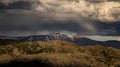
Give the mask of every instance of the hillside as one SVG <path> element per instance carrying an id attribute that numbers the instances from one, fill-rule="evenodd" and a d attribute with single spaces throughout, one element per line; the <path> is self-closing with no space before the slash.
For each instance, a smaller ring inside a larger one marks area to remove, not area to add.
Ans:
<path id="1" fill-rule="evenodd" d="M 70 42 L 58 40 L 52 40 L 50 41 L 44 41 L 22 42 L 12 45 L 11 44 L 5 45 L 0 45 L 0 67 L 7 67 L 12 66 L 23 67 L 21 66 L 25 67 L 29 66 L 30 67 L 39 67 L 37 66 L 46 67 L 120 67 L 120 50 L 110 47 L 104 47 L 99 45 L 91 46 L 81 46 Z"/>

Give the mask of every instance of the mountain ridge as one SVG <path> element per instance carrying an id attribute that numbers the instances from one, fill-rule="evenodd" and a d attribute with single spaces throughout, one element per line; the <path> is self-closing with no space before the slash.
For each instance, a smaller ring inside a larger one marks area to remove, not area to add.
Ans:
<path id="1" fill-rule="evenodd" d="M 32 41 L 42 41 L 57 40 L 62 40 L 74 43 L 79 44 L 83 46 L 93 45 L 97 45 L 98 44 L 103 46 L 112 47 L 120 49 L 120 41 L 115 40 L 101 41 L 93 40 L 89 38 L 85 37 L 82 37 L 78 35 L 71 35 L 56 33 L 50 33 L 52 34 L 40 35 L 34 35 L 22 37 L 18 37 L 4 36 L 0 36 L 0 42 L 4 42 L 3 43 L 7 41 L 9 42 L 7 43 L 12 42 L 16 41 L 14 42 L 18 41 L 17 42 Z"/>

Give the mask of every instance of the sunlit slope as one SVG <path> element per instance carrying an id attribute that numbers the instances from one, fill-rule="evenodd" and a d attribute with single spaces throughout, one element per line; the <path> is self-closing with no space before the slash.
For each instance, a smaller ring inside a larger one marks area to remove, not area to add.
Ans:
<path id="1" fill-rule="evenodd" d="M 34 67 L 36 64 L 36 66 L 49 67 L 91 67 L 111 67 L 109 66 L 119 67 L 120 65 L 120 50 L 114 48 L 108 47 L 104 47 L 99 45 L 93 46 L 81 46 L 70 42 L 58 40 L 51 40 L 53 41 L 48 41 L 46 42 L 42 41 L 26 42 L 22 42 L 17 44 L 11 45 L 1 45 L 0 48 L 0 60 L 1 66 L 27 66 Z"/>

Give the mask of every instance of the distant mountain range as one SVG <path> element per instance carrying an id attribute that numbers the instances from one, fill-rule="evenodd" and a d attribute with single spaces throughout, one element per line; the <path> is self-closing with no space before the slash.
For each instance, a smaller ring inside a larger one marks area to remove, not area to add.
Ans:
<path id="1" fill-rule="evenodd" d="M 100 45 L 104 46 L 117 48 L 120 49 L 120 41 L 115 40 L 103 41 L 97 41 L 90 39 L 86 37 L 81 37 L 77 35 L 69 35 L 57 33 L 50 33 L 52 34 L 42 35 L 35 35 L 23 37 L 18 37 L 4 36 L 0 36 L 0 43 L 3 44 L 8 44 L 14 42 L 18 43 L 17 42 L 32 41 L 42 41 L 57 40 L 62 40 L 71 42 L 82 45 L 82 46 L 95 45 Z"/>

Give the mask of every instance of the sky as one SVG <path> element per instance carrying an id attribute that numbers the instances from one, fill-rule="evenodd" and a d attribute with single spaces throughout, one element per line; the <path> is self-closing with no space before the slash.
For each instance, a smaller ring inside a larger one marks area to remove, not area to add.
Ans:
<path id="1" fill-rule="evenodd" d="M 89 36 L 83 36 L 81 37 L 86 37 L 91 39 L 94 40 L 98 41 L 102 41 L 115 40 L 120 41 L 120 37 L 118 36 L 102 36 L 96 35 L 93 35 Z"/>
<path id="2" fill-rule="evenodd" d="M 43 34 L 55 32 L 73 34 L 78 34 L 82 36 L 92 36 L 96 35 L 101 36 L 112 36 L 112 38 L 107 37 L 102 39 L 113 39 L 117 37 L 115 36 L 120 36 L 120 0 L 0 0 L 0 36 L 6 35 L 13 36 L 17 36 L 34 35 Z"/>

